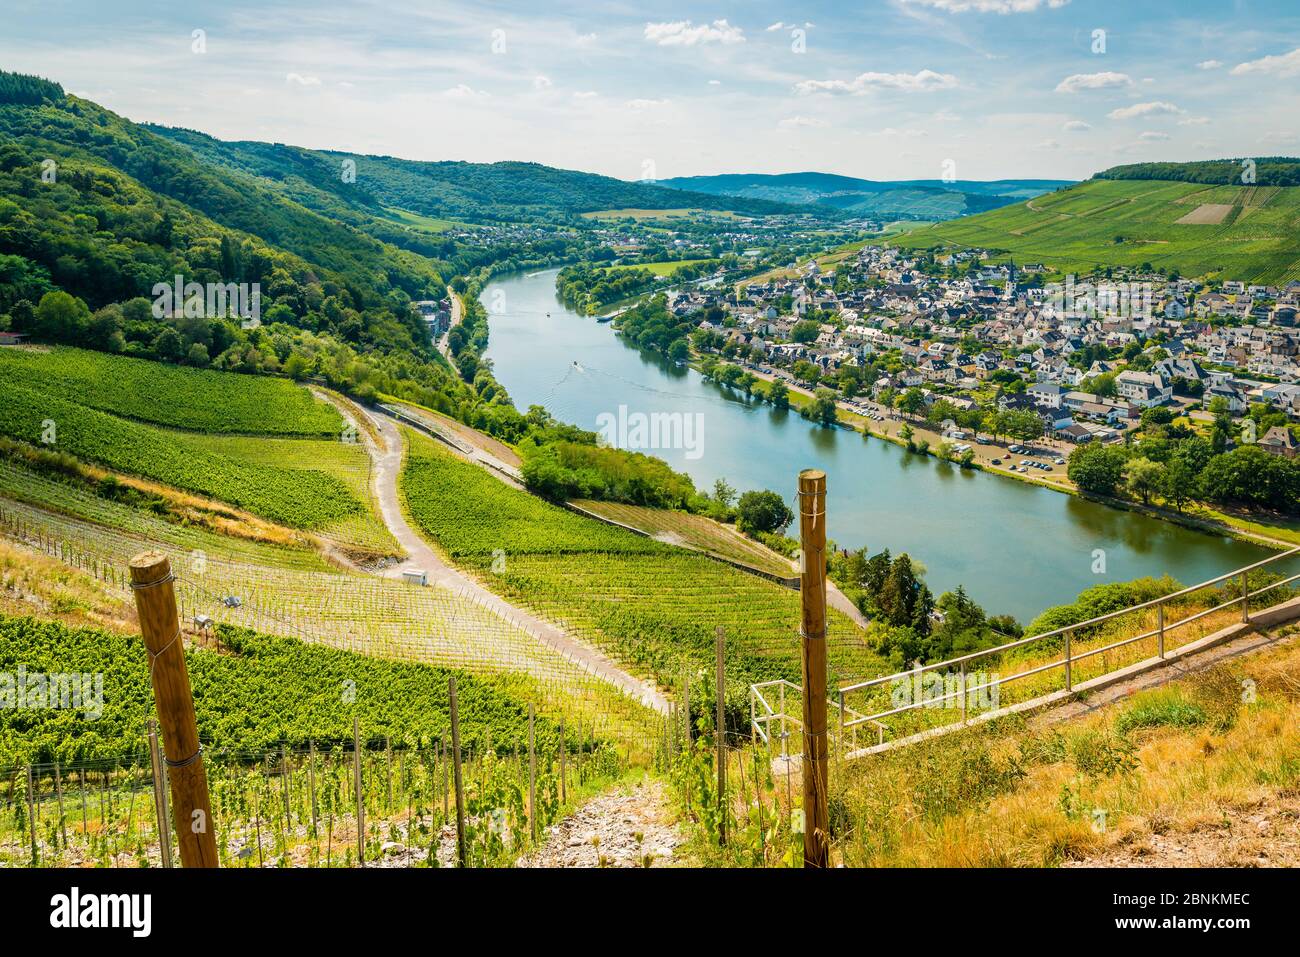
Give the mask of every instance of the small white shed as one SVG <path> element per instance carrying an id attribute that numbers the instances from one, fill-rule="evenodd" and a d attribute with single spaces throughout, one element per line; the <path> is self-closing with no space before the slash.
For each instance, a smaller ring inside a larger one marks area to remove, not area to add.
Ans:
<path id="1" fill-rule="evenodd" d="M 402 573 L 403 580 L 409 583 L 424 586 L 428 585 L 427 574 L 424 570 L 407 570 Z"/>

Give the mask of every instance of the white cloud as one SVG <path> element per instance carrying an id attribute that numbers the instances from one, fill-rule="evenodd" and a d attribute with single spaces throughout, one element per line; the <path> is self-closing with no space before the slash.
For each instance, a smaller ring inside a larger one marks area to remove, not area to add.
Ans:
<path id="1" fill-rule="evenodd" d="M 1061 145 L 1059 142 L 1053 139 L 1047 139 L 1037 144 L 1033 149 L 1046 151 L 1059 149 Z"/>
<path id="2" fill-rule="evenodd" d="M 481 97 L 486 97 L 489 95 L 485 91 L 477 90 L 466 84 L 462 83 L 443 91 L 441 95 L 445 98 L 452 99 L 467 99 Z"/>
<path id="3" fill-rule="evenodd" d="M 786 29 L 786 25 L 782 22 L 778 21 L 765 28 L 765 32 L 772 32 Z"/>
<path id="4" fill-rule="evenodd" d="M 657 23 L 647 23 L 644 30 L 644 39 L 661 46 L 680 46 L 691 47 L 704 44 L 719 43 L 726 45 L 741 43 L 745 40 L 743 30 L 739 27 L 730 25 L 726 19 L 719 19 L 710 24 L 694 25 L 691 20 Z"/>
<path id="5" fill-rule="evenodd" d="M 578 99 L 589 99 L 596 98 L 599 94 L 595 91 L 575 91 L 572 95 L 573 98 Z"/>
<path id="6" fill-rule="evenodd" d="M 1112 119 L 1129 119 L 1147 116 L 1170 115 L 1180 115 L 1186 112 L 1174 104 L 1164 101 L 1152 101 L 1134 104 L 1130 106 L 1114 110 L 1107 115 Z"/>
<path id="7" fill-rule="evenodd" d="M 851 80 L 806 80 L 796 83 L 794 88 L 799 94 L 830 93 L 860 95 L 879 90 L 891 90 L 905 92 L 925 92 L 952 88 L 958 85 L 956 77 L 949 74 L 943 74 L 924 68 L 915 74 L 870 72 L 861 74 Z"/>
<path id="8" fill-rule="evenodd" d="M 830 125 L 827 121 L 817 118 L 797 115 L 783 119 L 779 122 L 778 126 L 784 129 L 809 128 L 824 128 Z"/>
<path id="9" fill-rule="evenodd" d="M 589 33 L 576 36 L 573 41 L 576 46 L 589 46 L 597 40 L 597 34 L 593 33 Z"/>
<path id="10" fill-rule="evenodd" d="M 306 76 L 293 72 L 286 74 L 286 82 L 305 87 L 319 86 L 321 82 L 319 78 L 315 76 Z"/>
<path id="11" fill-rule="evenodd" d="M 550 89 L 553 85 L 552 81 L 546 75 L 538 75 L 533 78 L 532 83 L 534 90 L 539 91 L 544 91 Z"/>
<path id="12" fill-rule="evenodd" d="M 1195 117 L 1188 117 L 1178 121 L 1178 126 L 1198 126 L 1207 125 L 1210 121 L 1208 117 L 1204 116 L 1197 116 Z"/>
<path id="13" fill-rule="evenodd" d="M 1258 60 L 1243 62 L 1232 68 L 1230 74 L 1236 76 L 1256 73 L 1273 74 L 1283 77 L 1288 77 L 1300 75 L 1300 47 L 1285 54 L 1266 56 Z"/>
<path id="14" fill-rule="evenodd" d="M 1139 135 L 1139 139 L 1145 141 L 1164 141 L 1170 139 L 1169 134 L 1161 131 L 1145 131 Z"/>
<path id="15" fill-rule="evenodd" d="M 1126 74 L 1111 72 L 1100 72 L 1091 74 L 1074 74 L 1062 80 L 1055 88 L 1056 92 L 1075 93 L 1087 90 L 1097 90 L 1126 88 L 1133 84 L 1132 78 Z"/>
<path id="16" fill-rule="evenodd" d="M 1051 9 L 1056 9 L 1067 5 L 1071 0 L 903 0 L 904 3 L 913 3 L 953 13 L 964 13 L 969 12 L 1006 14 L 1034 12 L 1045 6 Z"/>
<path id="17" fill-rule="evenodd" d="M 669 101 L 666 99 L 656 99 L 639 98 L 626 101 L 624 105 L 629 109 L 636 111 L 641 111 L 658 108 L 667 105 Z"/>
<path id="18" fill-rule="evenodd" d="M 1223 62 L 1216 59 L 1208 59 L 1198 63 L 1197 67 L 1202 70 L 1212 70 L 1220 68 L 1224 65 Z"/>
<path id="19" fill-rule="evenodd" d="M 1081 120 L 1072 120 L 1063 124 L 1062 129 L 1069 132 L 1085 132 L 1092 129 L 1091 125 Z"/>
<path id="20" fill-rule="evenodd" d="M 1260 136 L 1260 142 L 1266 143 L 1289 144 L 1300 142 L 1300 136 L 1293 132 L 1281 131 L 1269 131 Z"/>

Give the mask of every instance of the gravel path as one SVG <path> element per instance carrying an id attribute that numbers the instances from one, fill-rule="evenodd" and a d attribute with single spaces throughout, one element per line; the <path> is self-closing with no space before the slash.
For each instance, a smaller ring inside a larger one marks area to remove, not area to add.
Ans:
<path id="1" fill-rule="evenodd" d="M 597 797 L 551 828 L 545 844 L 535 853 L 517 862 L 520 867 L 551 868 L 644 867 L 649 856 L 649 867 L 667 867 L 677 863 L 677 850 L 685 840 L 674 823 L 661 782 L 648 780 L 632 787 L 624 787 Z"/>

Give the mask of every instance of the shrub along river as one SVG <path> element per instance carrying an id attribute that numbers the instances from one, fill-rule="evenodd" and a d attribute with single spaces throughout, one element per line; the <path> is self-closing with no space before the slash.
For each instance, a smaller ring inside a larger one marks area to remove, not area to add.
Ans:
<path id="1" fill-rule="evenodd" d="M 684 425 L 677 447 L 635 449 L 659 456 L 707 491 L 720 476 L 740 490 L 772 488 L 792 503 L 798 470 L 814 466 L 828 476 L 828 533 L 839 546 L 909 553 L 927 568 L 927 581 L 936 595 L 960 585 L 991 614 L 1010 613 L 1026 623 L 1045 607 L 1069 601 L 1090 585 L 1167 574 L 1191 585 L 1264 557 L 1263 547 L 1197 531 L 1008 478 L 963 469 L 845 429 L 823 428 L 703 379 L 698 373 L 627 345 L 610 326 L 579 315 L 558 301 L 553 270 L 499 277 L 481 296 L 490 316 L 489 356 L 496 376 L 521 410 L 540 403 L 560 419 L 596 431 L 607 416 L 635 428 L 638 415 L 681 413 Z"/>

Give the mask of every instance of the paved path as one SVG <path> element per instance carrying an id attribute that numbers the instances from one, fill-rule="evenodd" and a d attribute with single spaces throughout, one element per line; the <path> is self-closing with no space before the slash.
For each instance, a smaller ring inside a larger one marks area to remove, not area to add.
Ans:
<path id="1" fill-rule="evenodd" d="M 400 577 L 403 572 L 413 570 L 425 571 L 430 584 L 454 589 L 515 624 L 541 642 L 655 710 L 666 714 L 668 702 L 653 686 L 626 673 L 598 650 L 576 640 L 551 623 L 537 617 L 488 590 L 463 572 L 447 564 L 408 522 L 402 509 L 399 484 L 404 446 L 396 424 L 386 417 L 362 409 L 362 413 L 376 427 L 380 445 L 372 447 L 369 435 L 366 439 L 374 460 L 373 482 L 382 519 L 408 556 L 404 561 L 381 572 L 388 577 Z M 345 415 L 352 417 L 353 408 L 344 409 L 340 406 Z"/>

